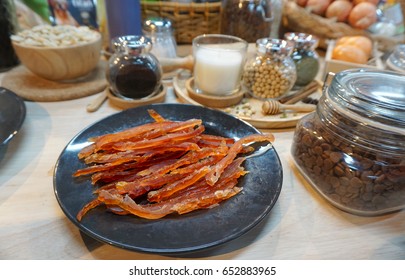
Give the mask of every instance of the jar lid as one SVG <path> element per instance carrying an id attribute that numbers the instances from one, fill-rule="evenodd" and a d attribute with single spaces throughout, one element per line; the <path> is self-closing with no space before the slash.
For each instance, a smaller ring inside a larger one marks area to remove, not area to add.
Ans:
<path id="1" fill-rule="evenodd" d="M 284 36 L 286 40 L 294 41 L 296 49 L 297 48 L 311 48 L 315 49 L 318 45 L 319 39 L 315 36 L 311 34 L 303 33 L 299 33 L 289 32 L 284 35 Z"/>
<path id="2" fill-rule="evenodd" d="M 333 105 L 341 114 L 346 115 L 364 124 L 405 135 L 405 75 L 396 72 L 367 69 L 351 69 L 337 73 L 334 77 L 328 90 L 325 91 Z"/>
<path id="3" fill-rule="evenodd" d="M 144 49 L 149 52 L 152 47 L 152 42 L 150 38 L 144 36 L 138 35 L 127 35 L 123 36 L 120 36 L 116 37 L 111 40 L 114 50 L 120 49 L 131 50 L 137 50 L 141 51 Z"/>
<path id="4" fill-rule="evenodd" d="M 280 39 L 266 38 L 261 38 L 256 41 L 256 47 L 258 52 L 264 54 L 276 54 L 286 56 L 290 56 L 293 50 L 294 46 L 294 42 Z"/>
<path id="5" fill-rule="evenodd" d="M 159 17 L 151 17 L 144 21 L 143 25 L 143 29 L 145 32 L 154 33 L 160 33 L 171 32 L 172 30 L 172 24 L 170 20 L 165 18 Z"/>
<path id="6" fill-rule="evenodd" d="M 393 70 L 405 73 L 405 44 L 398 44 L 394 49 L 392 53 L 389 57 L 387 61 L 387 66 Z"/>

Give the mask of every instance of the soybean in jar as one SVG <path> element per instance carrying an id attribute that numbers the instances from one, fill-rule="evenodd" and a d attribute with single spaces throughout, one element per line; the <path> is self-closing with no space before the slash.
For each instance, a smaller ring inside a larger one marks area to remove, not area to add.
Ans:
<path id="1" fill-rule="evenodd" d="M 290 56 L 294 46 L 294 42 L 280 39 L 268 38 L 262 38 L 256 41 L 256 56 L 246 62 L 244 69 L 243 78 L 243 83 L 248 92 L 254 97 L 264 100 L 269 99 L 276 99 L 288 93 L 296 81 L 296 68 L 294 62 Z"/>
<path id="2" fill-rule="evenodd" d="M 369 216 L 380 215 L 405 208 L 405 76 L 398 73 L 361 69 L 354 69 L 340 72 L 334 76 L 330 84 L 325 86 L 316 111 L 303 117 L 296 126 L 291 152 L 296 165 L 300 171 L 318 193 L 330 203 L 340 209 L 353 214 Z"/>

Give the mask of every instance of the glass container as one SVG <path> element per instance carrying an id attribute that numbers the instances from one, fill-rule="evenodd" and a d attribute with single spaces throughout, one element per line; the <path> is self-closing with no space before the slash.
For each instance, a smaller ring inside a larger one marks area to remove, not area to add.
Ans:
<path id="1" fill-rule="evenodd" d="M 153 46 L 151 51 L 158 59 L 163 58 L 173 58 L 177 57 L 177 50 L 176 52 L 177 45 L 175 39 L 173 35 L 172 24 L 170 20 L 164 18 L 158 17 L 151 17 L 144 21 L 143 26 L 143 34 L 147 37 L 151 39 Z"/>
<path id="2" fill-rule="evenodd" d="M 334 76 L 329 85 L 325 84 L 322 96 L 317 106 L 317 110 L 301 119 L 296 126 L 291 152 L 296 165 L 304 176 L 321 196 L 338 208 L 353 214 L 369 216 L 375 216 L 405 208 L 405 77 L 399 73 L 360 69 L 353 69 L 340 72 Z"/>
<path id="3" fill-rule="evenodd" d="M 297 75 L 295 86 L 301 87 L 309 84 L 315 78 L 318 73 L 319 69 L 319 57 L 315 49 L 318 44 L 318 38 L 310 34 L 302 33 L 297 33 L 289 32 L 284 35 L 284 39 L 294 41 L 295 47 L 291 55 L 296 67 Z"/>
<path id="4" fill-rule="evenodd" d="M 234 36 L 219 34 L 204 34 L 194 38 L 192 44 L 194 63 L 193 73 L 194 79 L 194 88 L 196 93 L 214 96 L 222 96 L 235 94 L 241 89 L 241 78 L 242 74 L 248 47 L 248 43 L 242 39 Z"/>
<path id="5" fill-rule="evenodd" d="M 232 35 L 243 39 L 249 42 L 255 42 L 262 37 L 270 37 L 273 18 L 272 6 L 271 4 L 272 0 L 224 0 L 222 6 L 221 29 L 222 34 Z"/>
<path id="6" fill-rule="evenodd" d="M 266 38 L 262 38 L 256 41 L 256 56 L 248 60 L 244 67 L 243 82 L 248 92 L 254 97 L 261 99 L 276 99 L 288 93 L 294 84 L 296 79 L 296 68 L 294 62 L 290 56 L 294 47 L 294 43 L 290 41 L 278 39 Z"/>
<path id="7" fill-rule="evenodd" d="M 405 73 L 405 44 L 397 44 L 391 54 L 389 56 L 386 62 L 388 67 L 393 70 L 396 71 Z"/>
<path id="8" fill-rule="evenodd" d="M 138 99 L 149 97 L 157 93 L 160 89 L 162 81 L 162 71 L 160 63 L 154 55 L 150 53 L 152 46 L 151 40 L 147 37 L 135 35 L 121 36 L 113 39 L 112 44 L 114 48 L 114 54 L 109 58 L 108 67 L 106 75 L 112 93 L 121 98 Z"/>

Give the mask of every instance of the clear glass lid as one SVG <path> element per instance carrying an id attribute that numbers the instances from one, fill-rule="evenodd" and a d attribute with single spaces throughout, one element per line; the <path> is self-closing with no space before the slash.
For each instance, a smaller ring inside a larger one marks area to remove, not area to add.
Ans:
<path id="1" fill-rule="evenodd" d="M 333 106 L 342 113 L 365 124 L 375 126 L 387 130 L 392 130 L 405 135 L 405 75 L 394 72 L 386 71 L 380 71 L 368 69 L 353 69 L 343 71 L 335 75 L 329 87 L 325 92 Z"/>

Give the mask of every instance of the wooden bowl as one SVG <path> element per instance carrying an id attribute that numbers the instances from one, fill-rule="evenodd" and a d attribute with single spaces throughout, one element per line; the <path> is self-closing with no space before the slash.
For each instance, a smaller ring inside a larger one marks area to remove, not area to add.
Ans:
<path id="1" fill-rule="evenodd" d="M 98 34 L 97 39 L 93 41 L 73 46 L 53 47 L 39 47 L 22 44 L 12 40 L 13 47 L 21 63 L 33 73 L 43 78 L 54 81 L 70 80 L 82 77 L 89 73 L 94 69 L 95 69 L 100 59 L 100 55 L 102 48 L 101 34 Z"/>

